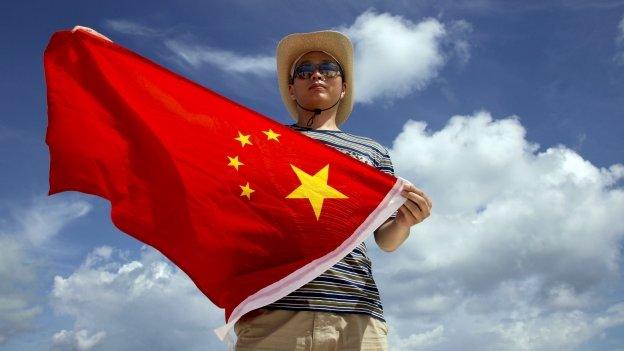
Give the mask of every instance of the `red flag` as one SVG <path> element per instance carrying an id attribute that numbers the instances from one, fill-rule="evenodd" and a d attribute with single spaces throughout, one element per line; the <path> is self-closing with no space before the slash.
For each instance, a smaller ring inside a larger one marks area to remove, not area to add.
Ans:
<path id="1" fill-rule="evenodd" d="M 222 340 L 233 325 L 243 314 L 271 303 L 291 293 L 327 270 L 350 252 L 377 228 L 406 200 L 399 194 L 406 181 L 391 176 L 217 94 L 118 45 L 82 30 L 54 32 L 45 51 L 44 58 L 48 105 L 48 126 L 46 138 L 50 153 L 50 194 L 73 190 L 100 196 L 112 202 L 112 222 L 122 231 L 157 249 L 184 271 L 214 304 L 225 309 L 226 324 L 216 331 Z"/>

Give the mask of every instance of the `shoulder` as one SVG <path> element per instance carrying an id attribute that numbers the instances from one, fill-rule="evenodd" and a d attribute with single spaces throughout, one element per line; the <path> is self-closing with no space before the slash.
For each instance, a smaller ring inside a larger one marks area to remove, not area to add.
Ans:
<path id="1" fill-rule="evenodd" d="M 388 149 L 378 141 L 372 138 L 365 136 L 358 135 L 344 131 L 344 135 L 348 136 L 351 139 L 363 145 L 364 145 L 370 149 L 372 154 L 378 159 L 385 158 L 390 158 Z"/>
<path id="2" fill-rule="evenodd" d="M 376 168 L 387 173 L 394 175 L 394 169 L 391 158 L 389 152 L 387 148 L 377 141 L 369 137 L 357 135 L 350 133 L 344 133 L 355 139 L 359 144 L 366 145 L 366 147 L 369 151 L 370 158 L 372 159 Z"/>
<path id="3" fill-rule="evenodd" d="M 385 148 L 382 144 L 375 140 L 369 137 L 357 135 L 351 133 L 345 132 L 345 134 L 372 148 L 373 149 L 383 155 L 388 155 L 389 153 L 386 147 Z"/>
<path id="4" fill-rule="evenodd" d="M 383 170 L 391 165 L 391 161 L 388 149 L 375 139 L 368 137 L 345 132 L 343 134 L 344 138 L 348 138 L 352 141 L 354 145 L 358 145 L 361 150 L 365 150 L 365 152 L 372 161 L 372 164 L 377 168 Z"/>

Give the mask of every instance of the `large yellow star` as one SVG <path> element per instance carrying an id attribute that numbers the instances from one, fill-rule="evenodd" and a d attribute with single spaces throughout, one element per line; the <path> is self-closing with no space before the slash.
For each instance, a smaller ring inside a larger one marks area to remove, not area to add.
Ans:
<path id="1" fill-rule="evenodd" d="M 238 156 L 233 157 L 227 156 L 230 162 L 229 162 L 228 166 L 232 166 L 233 167 L 238 171 L 240 165 L 244 165 L 244 163 L 243 163 L 238 160 Z"/>
<path id="2" fill-rule="evenodd" d="M 277 133 L 276 133 L 270 129 L 267 131 L 262 131 L 266 136 L 267 134 L 267 140 L 274 140 L 278 142 L 280 142 L 279 141 L 278 137 L 282 135 Z"/>
<path id="3" fill-rule="evenodd" d="M 247 144 L 252 145 L 251 141 L 249 140 L 250 136 L 251 135 L 243 135 L 239 130 L 238 133 L 238 137 L 233 139 L 240 141 L 241 145 L 241 147 L 243 147 Z"/>
<path id="4" fill-rule="evenodd" d="M 240 196 L 246 196 L 249 200 L 250 198 L 251 193 L 255 192 L 255 190 L 250 187 L 249 182 L 247 182 L 246 185 L 242 186 L 243 185 L 239 185 L 242 190 L 242 192 Z"/>
<path id="5" fill-rule="evenodd" d="M 285 198 L 292 199 L 300 199 L 307 198 L 311 205 L 318 221 L 322 208 L 324 199 L 329 198 L 343 199 L 348 197 L 341 193 L 337 190 L 327 184 L 329 167 L 329 163 L 313 176 L 305 172 L 291 164 L 292 169 L 296 174 L 302 184 Z"/>

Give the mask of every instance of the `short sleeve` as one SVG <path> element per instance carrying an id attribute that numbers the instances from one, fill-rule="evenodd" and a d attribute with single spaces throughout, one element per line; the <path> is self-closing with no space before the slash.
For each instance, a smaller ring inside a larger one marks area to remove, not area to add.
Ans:
<path id="1" fill-rule="evenodd" d="M 386 148 L 380 145 L 381 155 L 377 161 L 376 168 L 383 172 L 390 174 L 395 176 L 393 164 L 388 151 Z M 397 209 L 388 219 L 394 219 L 399 211 Z"/>

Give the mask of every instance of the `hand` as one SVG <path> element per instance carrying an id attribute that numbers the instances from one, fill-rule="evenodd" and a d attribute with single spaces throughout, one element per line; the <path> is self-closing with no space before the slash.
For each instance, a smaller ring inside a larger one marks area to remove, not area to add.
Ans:
<path id="1" fill-rule="evenodd" d="M 424 192 L 420 189 L 411 184 L 407 184 L 403 188 L 401 195 L 407 199 L 405 203 L 400 207 L 394 222 L 400 225 L 408 228 L 416 224 L 421 222 L 430 215 L 430 213 L 432 206 L 432 202 Z"/>
<path id="2" fill-rule="evenodd" d="M 82 30 L 86 32 L 101 38 L 110 42 L 112 42 L 112 40 L 107 37 L 96 31 L 91 28 L 78 25 L 77 25 L 72 29 L 72 33 L 73 33 L 77 30 Z"/>

